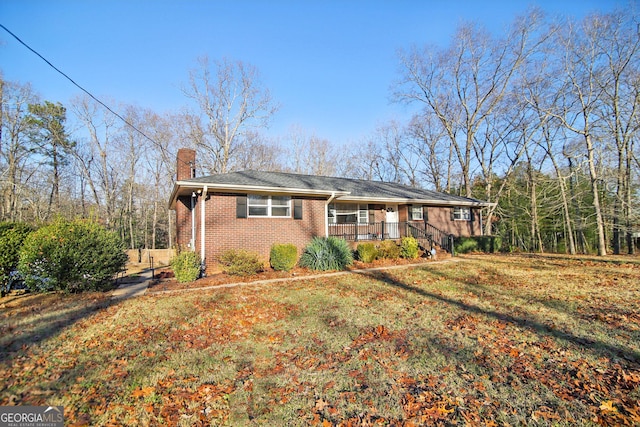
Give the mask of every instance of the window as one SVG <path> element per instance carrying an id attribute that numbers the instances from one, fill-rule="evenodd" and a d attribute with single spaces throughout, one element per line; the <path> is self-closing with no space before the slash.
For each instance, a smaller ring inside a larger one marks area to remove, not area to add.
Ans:
<path id="1" fill-rule="evenodd" d="M 369 218 L 368 205 L 363 205 L 343 203 L 344 204 L 333 204 L 329 205 L 328 214 L 328 219 L 330 224 L 346 224 L 350 223 L 355 224 L 355 223 L 366 224 L 369 222 Z"/>
<path id="2" fill-rule="evenodd" d="M 423 210 L 422 206 L 416 205 L 412 205 L 408 208 L 410 209 L 409 215 L 411 220 L 423 220 Z"/>
<path id="3" fill-rule="evenodd" d="M 247 199 L 249 217 L 291 217 L 290 197 L 282 196 L 271 196 L 249 195 Z"/>
<path id="4" fill-rule="evenodd" d="M 455 220 L 459 220 L 470 221 L 471 219 L 471 215 L 470 208 L 457 207 L 453 209 L 453 219 Z"/>

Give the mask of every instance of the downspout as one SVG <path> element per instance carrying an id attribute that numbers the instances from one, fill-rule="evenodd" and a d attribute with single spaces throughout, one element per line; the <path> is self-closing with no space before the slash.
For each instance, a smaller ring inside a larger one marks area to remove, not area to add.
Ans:
<path id="1" fill-rule="evenodd" d="M 325 205 L 325 237 L 329 237 L 329 233 L 328 214 L 328 208 L 329 204 L 336 198 L 335 192 L 332 192 L 330 197 L 327 201 Z"/>
<path id="2" fill-rule="evenodd" d="M 191 199 L 191 232 L 190 247 L 192 251 L 195 251 L 195 233 L 196 235 L 195 228 L 195 202 L 196 196 L 197 198 L 196 192 L 192 192 Z"/>
<path id="3" fill-rule="evenodd" d="M 204 277 L 205 265 L 205 245 L 206 229 L 205 225 L 206 211 L 205 207 L 206 203 L 208 187 L 205 185 L 202 191 L 201 215 L 201 219 L 200 223 L 201 227 L 201 268 L 202 274 Z"/>
<path id="4" fill-rule="evenodd" d="M 483 236 L 484 236 L 483 218 L 482 213 L 482 208 L 478 209 L 479 222 L 480 226 L 480 231 L 481 231 L 480 235 Z"/>

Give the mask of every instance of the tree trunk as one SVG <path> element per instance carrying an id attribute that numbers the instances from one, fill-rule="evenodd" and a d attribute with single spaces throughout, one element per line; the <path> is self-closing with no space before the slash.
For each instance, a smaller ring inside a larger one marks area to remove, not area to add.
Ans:
<path id="1" fill-rule="evenodd" d="M 598 239 L 597 244 L 598 256 L 605 256 L 607 253 L 604 227 L 604 223 L 601 206 L 598 182 L 598 176 L 595 163 L 594 154 L 594 148 L 592 142 L 591 135 L 587 134 L 585 136 L 585 141 L 587 148 L 588 167 L 590 176 L 592 194 L 593 196 L 593 204 L 596 216 L 597 236 Z"/>

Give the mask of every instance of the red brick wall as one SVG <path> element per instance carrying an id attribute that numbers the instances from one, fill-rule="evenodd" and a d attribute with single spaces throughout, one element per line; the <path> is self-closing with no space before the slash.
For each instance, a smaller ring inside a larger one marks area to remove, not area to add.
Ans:
<path id="1" fill-rule="evenodd" d="M 325 208 L 326 200 L 319 198 L 303 198 L 303 220 L 296 220 L 289 218 L 236 218 L 236 194 L 210 193 L 206 202 L 206 218 L 205 253 L 207 266 L 210 271 L 217 269 L 217 256 L 229 249 L 244 249 L 257 252 L 264 262 L 268 263 L 270 248 L 273 243 L 292 243 L 298 247 L 300 253 L 313 236 L 325 236 Z M 451 221 L 451 207 L 428 207 L 428 222 L 443 231 L 458 236 L 466 236 L 481 235 L 479 212 L 476 208 L 473 221 Z M 176 203 L 177 244 L 185 250 L 191 239 L 191 196 L 181 196 Z M 201 239 L 200 223 L 202 198 L 199 194 L 195 204 L 195 249 L 200 255 Z M 372 206 L 376 223 L 385 219 L 385 212 L 382 205 Z M 406 221 L 408 217 L 408 205 L 399 205 L 399 221 Z"/>
<path id="2" fill-rule="evenodd" d="M 322 199 L 302 199 L 303 220 L 296 220 L 292 218 L 236 218 L 236 195 L 232 195 L 217 193 L 210 193 L 209 198 L 206 202 L 206 257 L 207 267 L 215 266 L 217 256 L 229 249 L 244 249 L 257 252 L 264 261 L 268 263 L 270 250 L 272 243 L 292 243 L 299 248 L 299 255 L 309 241 L 315 236 L 325 236 L 325 207 L 326 201 Z M 200 205 L 196 207 L 197 224 L 200 220 Z M 198 229 L 196 248 L 200 250 L 200 233 Z"/>
<path id="3" fill-rule="evenodd" d="M 190 212 L 191 196 L 182 196 L 178 198 L 175 206 L 176 216 L 176 233 L 177 245 L 181 250 L 186 249 L 188 244 L 190 243 L 191 235 L 191 210 Z"/>
<path id="4" fill-rule="evenodd" d="M 479 217 L 480 213 L 478 209 L 473 209 L 474 213 L 474 220 L 472 221 L 457 220 L 453 221 L 451 219 L 451 207 L 428 207 L 428 222 L 435 227 L 447 233 L 462 237 L 477 236 L 481 235 L 481 230 Z"/>

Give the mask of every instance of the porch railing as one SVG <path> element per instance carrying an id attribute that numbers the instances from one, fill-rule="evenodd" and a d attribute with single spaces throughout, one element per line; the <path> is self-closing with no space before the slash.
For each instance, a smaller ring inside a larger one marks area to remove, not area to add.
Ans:
<path id="1" fill-rule="evenodd" d="M 362 224 L 358 223 L 336 224 L 329 224 L 329 235 L 340 237 L 350 241 L 370 241 L 375 240 L 398 239 L 409 236 L 416 238 L 425 249 L 433 249 L 435 244 L 453 255 L 453 236 L 427 223 L 405 222 L 387 222 L 383 221 L 381 222 Z"/>
<path id="2" fill-rule="evenodd" d="M 417 227 L 414 223 L 407 223 L 412 236 L 418 239 L 427 239 L 430 243 L 432 249 L 434 244 L 439 246 L 446 251 L 453 255 L 454 255 L 453 248 L 454 248 L 453 239 L 453 235 L 445 232 L 437 228 L 426 222 Z"/>

